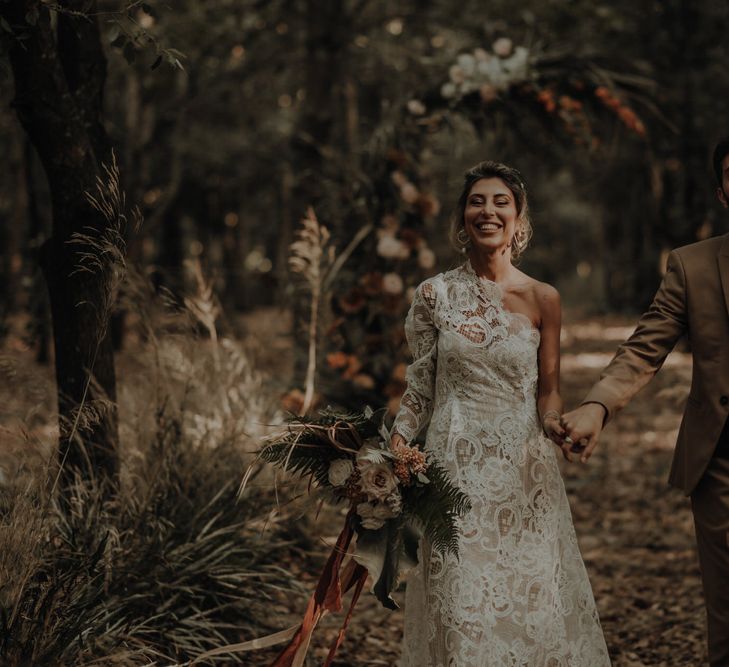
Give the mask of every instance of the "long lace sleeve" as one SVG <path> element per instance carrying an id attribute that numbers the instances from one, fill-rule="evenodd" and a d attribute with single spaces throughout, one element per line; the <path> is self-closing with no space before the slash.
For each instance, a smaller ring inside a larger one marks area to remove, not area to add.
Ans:
<path id="1" fill-rule="evenodd" d="M 407 388 L 402 397 L 400 407 L 393 424 L 392 433 L 399 433 L 409 444 L 431 417 L 434 394 L 438 332 L 433 320 L 433 315 L 436 299 L 435 286 L 427 280 L 417 288 L 405 325 L 405 332 L 413 360 L 407 370 Z"/>

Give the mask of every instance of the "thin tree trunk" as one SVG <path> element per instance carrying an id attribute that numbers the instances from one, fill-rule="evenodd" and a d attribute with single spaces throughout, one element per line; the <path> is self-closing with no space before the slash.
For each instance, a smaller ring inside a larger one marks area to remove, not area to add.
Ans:
<path id="1" fill-rule="evenodd" d="M 30 139 L 25 135 L 24 140 L 24 177 L 26 185 L 27 199 L 28 230 L 26 248 L 33 249 L 26 252 L 26 260 L 30 265 L 31 261 L 39 262 L 38 250 L 47 234 L 47 220 L 44 214 L 46 207 L 41 206 L 41 193 L 36 175 L 36 155 Z M 51 319 L 47 293 L 40 271 L 34 270 L 32 274 L 32 284 L 30 288 L 30 308 L 33 318 L 33 335 L 36 347 L 36 362 L 42 365 L 49 365 L 51 358 Z"/>
<path id="2" fill-rule="evenodd" d="M 24 176 L 23 163 L 24 159 L 22 142 L 16 137 L 12 138 L 8 157 L 12 166 L 12 171 L 15 175 L 15 194 L 9 218 L 9 224 L 0 229 L 0 246 L 4 250 L 0 259 L 0 276 L 2 295 L 0 302 L 0 338 L 6 334 L 5 318 L 10 316 L 17 308 L 25 305 L 18 303 L 20 280 L 22 269 L 21 239 L 28 206 L 28 193 Z"/>

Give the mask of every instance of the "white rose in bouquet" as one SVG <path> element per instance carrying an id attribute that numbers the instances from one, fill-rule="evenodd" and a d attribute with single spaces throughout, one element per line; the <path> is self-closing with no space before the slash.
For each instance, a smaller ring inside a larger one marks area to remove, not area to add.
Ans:
<path id="1" fill-rule="evenodd" d="M 364 502 L 358 504 L 356 508 L 357 513 L 360 517 L 362 527 L 369 530 L 376 530 L 380 528 L 384 525 L 384 519 L 374 517 L 374 506 L 372 503 Z"/>
<path id="2" fill-rule="evenodd" d="M 382 527 L 386 520 L 396 516 L 386 503 L 376 502 L 364 502 L 357 505 L 356 510 L 361 519 L 362 527 L 369 530 L 376 530 Z"/>
<path id="3" fill-rule="evenodd" d="M 397 490 L 399 481 L 388 463 L 373 463 L 361 459 L 358 463 L 358 468 L 360 472 L 360 487 L 370 500 L 380 501 L 384 501 L 392 492 Z"/>
<path id="4" fill-rule="evenodd" d="M 354 470 L 353 462 L 349 459 L 340 458 L 331 462 L 328 472 L 328 480 L 331 485 L 335 487 L 344 486 Z"/>
<path id="5" fill-rule="evenodd" d="M 397 489 L 387 496 L 384 502 L 393 516 L 399 515 L 402 511 L 402 497 L 399 491 Z"/>

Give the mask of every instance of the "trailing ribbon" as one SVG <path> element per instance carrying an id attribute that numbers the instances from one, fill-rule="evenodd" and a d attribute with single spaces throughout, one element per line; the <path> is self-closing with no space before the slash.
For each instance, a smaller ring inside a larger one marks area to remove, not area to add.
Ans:
<path id="1" fill-rule="evenodd" d="M 343 585 L 343 591 L 346 592 L 352 584 L 356 586 L 350 604 L 348 612 L 344 620 L 337 637 L 330 648 L 324 667 L 330 667 L 331 663 L 335 656 L 336 652 L 343 641 L 346 629 L 351 619 L 356 604 L 363 589 L 368 576 L 367 569 L 354 561 L 350 561 L 348 565 L 352 571 L 351 578 L 347 585 Z"/>
<path id="2" fill-rule="evenodd" d="M 302 667 L 314 629 L 323 615 L 328 611 L 339 612 L 342 607 L 341 597 L 342 589 L 340 574 L 341 565 L 349 547 L 354 533 L 354 509 L 350 509 L 343 528 L 321 574 L 315 590 L 310 599 L 302 622 L 293 638 L 272 663 L 270 667 Z M 348 570 L 347 574 L 351 576 Z"/>
<path id="3" fill-rule="evenodd" d="M 272 634 L 241 643 L 216 648 L 198 656 L 191 664 L 197 663 L 211 656 L 268 648 L 285 641 L 289 642 L 272 663 L 270 667 L 302 667 L 306 656 L 313 631 L 321 618 L 329 612 L 338 612 L 342 610 L 342 596 L 354 587 L 354 591 L 347 614 L 337 636 L 331 646 L 324 667 L 330 667 L 337 651 L 343 640 L 355 606 L 364 587 L 368 574 L 367 568 L 350 558 L 343 567 L 344 560 L 354 534 L 354 509 L 347 514 L 344 526 L 321 574 L 314 592 L 309 600 L 304 618 L 300 624 Z"/>
<path id="4" fill-rule="evenodd" d="M 189 664 L 193 665 L 213 656 L 258 650 L 270 647 L 291 639 L 299 628 L 298 624 L 286 629 L 275 633 L 241 643 L 228 645 L 210 650 L 198 656 Z"/>

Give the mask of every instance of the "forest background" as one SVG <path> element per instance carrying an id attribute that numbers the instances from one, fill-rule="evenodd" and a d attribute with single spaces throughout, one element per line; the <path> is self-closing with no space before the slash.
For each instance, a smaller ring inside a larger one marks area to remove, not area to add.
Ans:
<path id="1" fill-rule="evenodd" d="M 654 293 L 670 248 L 727 231 L 726 218 L 716 202 L 709 156 L 729 118 L 729 6 L 720 0 L 488 2 L 341 0 L 165 2 L 2 0 L 0 6 L 0 301 L 0 481 L 3 487 L 0 580 L 3 632 L 0 655 L 12 664 L 86 664 L 113 659 L 120 664 L 184 664 L 205 650 L 284 627 L 299 612 L 338 518 L 299 518 L 301 488 L 283 483 L 274 498 L 271 473 L 261 468 L 243 500 L 235 498 L 239 480 L 261 439 L 287 415 L 332 404 L 348 409 L 399 404 L 408 354 L 402 328 L 412 289 L 425 277 L 462 261 L 448 241 L 448 225 L 464 170 L 482 159 L 497 159 L 520 169 L 529 193 L 535 236 L 519 268 L 559 288 L 565 307 L 565 394 L 576 402 Z M 564 472 L 615 664 L 701 664 L 701 613 L 688 507 L 661 487 L 690 373 L 689 356 L 679 350 L 652 391 L 610 436 L 599 473 Z M 400 629 L 397 614 L 379 638 L 384 612 L 367 603 L 342 664 L 393 664 Z M 618 549 L 636 548 L 653 573 L 627 571 Z M 597 474 L 611 503 L 602 503 L 589 488 Z M 654 625 L 632 613 L 651 609 Z"/>

